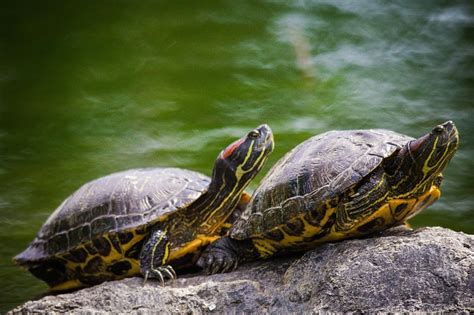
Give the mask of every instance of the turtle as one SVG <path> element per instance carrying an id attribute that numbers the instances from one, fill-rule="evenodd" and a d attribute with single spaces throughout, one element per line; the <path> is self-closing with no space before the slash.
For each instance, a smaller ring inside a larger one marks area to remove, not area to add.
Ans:
<path id="1" fill-rule="evenodd" d="M 259 126 L 221 151 L 215 162 L 211 178 L 197 172 L 176 168 L 155 168 L 133 169 L 112 174 L 86 183 L 61 203 L 39 230 L 36 237 L 25 250 L 13 258 L 15 263 L 28 269 L 33 275 L 47 283 L 52 291 L 64 291 L 98 284 L 105 281 L 140 275 L 146 278 L 155 278 L 162 282 L 176 278 L 175 270 L 194 264 L 204 247 L 222 236 L 234 209 L 239 202 L 244 202 L 248 195 L 243 191 L 261 169 L 274 147 L 272 131 L 267 124 Z"/>
<path id="2" fill-rule="evenodd" d="M 417 139 L 393 131 L 382 129 L 329 131 L 306 140 L 289 152 L 272 167 L 255 191 L 245 210 L 226 235 L 207 247 L 196 264 L 210 273 L 231 271 L 241 264 L 252 260 L 312 249 L 324 242 L 332 242 L 378 232 L 396 225 L 402 225 L 407 220 L 436 201 L 440 196 L 440 186 L 443 178 L 441 172 L 456 152 L 459 141 L 458 132 L 453 122 L 449 121 L 435 127 L 428 133 Z"/>

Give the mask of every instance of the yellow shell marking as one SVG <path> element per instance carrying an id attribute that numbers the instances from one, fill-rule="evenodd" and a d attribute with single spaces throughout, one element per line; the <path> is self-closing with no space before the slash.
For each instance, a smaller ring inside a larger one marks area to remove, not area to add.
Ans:
<path id="1" fill-rule="evenodd" d="M 127 277 L 140 275 L 140 261 L 137 259 L 125 257 L 125 253 L 133 246 L 142 240 L 147 235 L 138 234 L 134 231 L 130 231 L 133 235 L 132 239 L 127 243 L 121 245 L 121 252 L 118 252 L 112 245 L 109 255 L 103 256 L 98 253 L 93 255 L 88 255 L 85 262 L 79 263 L 68 260 L 63 256 L 63 259 L 67 260 L 66 267 L 68 273 L 73 275 L 77 273 L 78 271 L 84 275 L 88 274 L 83 270 L 91 260 L 99 256 L 102 261 L 98 270 L 90 274 L 93 276 L 103 276 L 109 279 L 121 279 Z M 166 249 L 170 251 L 163 256 L 169 258 L 161 263 L 172 264 L 174 260 L 181 258 L 190 253 L 199 252 L 199 249 L 218 239 L 220 236 L 214 236 L 198 235 L 195 239 L 179 247 L 167 246 Z M 83 287 L 88 285 L 81 283 L 79 279 L 74 277 L 49 289 L 53 291 L 61 291 Z M 121 275 L 117 275 L 107 270 L 107 267 L 120 261 L 129 261 L 131 268 L 127 272 Z M 91 241 L 81 247 L 85 250 L 85 245 L 91 245 Z M 110 240 L 106 235 L 104 237 L 110 242 Z"/>
<path id="2" fill-rule="evenodd" d="M 369 215 L 353 221 L 349 229 L 341 230 L 337 230 L 336 224 L 333 224 L 328 231 L 323 231 L 322 228 L 327 222 L 336 209 L 332 208 L 328 209 L 320 222 L 319 226 L 315 226 L 306 221 L 303 215 L 293 218 L 290 223 L 300 220 L 304 223 L 304 228 L 301 234 L 297 235 L 290 235 L 285 232 L 281 225 L 273 230 L 284 234 L 283 240 L 278 241 L 268 238 L 264 234 L 256 236 L 252 240 L 255 247 L 262 258 L 272 256 L 280 252 L 291 251 L 300 251 L 313 248 L 322 243 L 342 240 L 367 234 L 360 230 L 365 224 L 372 222 L 381 222 L 380 226 L 376 224 L 371 232 L 382 230 L 391 226 L 402 224 L 406 220 L 435 202 L 440 196 L 440 191 L 438 187 L 433 185 L 427 192 L 417 198 L 403 199 L 391 199 Z M 312 241 L 305 241 L 305 239 L 312 237 L 320 233 L 327 233 Z M 399 213 L 394 212 L 400 206 L 404 210 Z"/>
<path id="3" fill-rule="evenodd" d="M 64 257 L 67 253 L 60 258 L 67 260 L 66 266 L 67 272 L 74 275 L 80 269 L 82 274 L 86 274 L 83 270 L 92 259 L 99 257 L 102 259 L 101 270 L 92 274 L 95 276 L 103 275 L 115 279 L 119 279 L 140 274 L 140 262 L 136 259 L 125 257 L 125 253 L 134 245 L 142 240 L 146 236 L 142 234 L 138 234 L 134 231 L 129 231 L 134 234 L 129 243 L 121 244 L 122 253 L 119 253 L 112 245 L 109 255 L 105 256 L 99 254 L 99 253 L 92 255 L 88 255 L 85 262 L 78 263 L 70 260 Z M 119 261 L 127 261 L 131 264 L 131 268 L 124 274 L 119 276 L 106 270 L 108 266 Z M 59 291 L 72 289 L 87 286 L 80 282 L 76 277 L 50 288 L 53 291 Z M 77 248 L 81 248 L 85 250 L 87 245 L 92 245 L 91 241 Z M 110 244 L 110 239 L 106 236 L 105 237 Z"/>

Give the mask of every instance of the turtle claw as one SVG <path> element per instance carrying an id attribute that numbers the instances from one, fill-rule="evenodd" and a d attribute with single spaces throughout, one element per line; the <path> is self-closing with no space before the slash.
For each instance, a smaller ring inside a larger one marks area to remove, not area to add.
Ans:
<path id="1" fill-rule="evenodd" d="M 210 274 L 214 274 L 220 271 L 224 271 L 223 270 L 222 266 L 223 262 L 221 259 L 215 261 L 214 265 L 210 266 Z"/>
<path id="2" fill-rule="evenodd" d="M 155 268 L 151 269 L 150 271 L 146 271 L 144 275 L 144 285 L 148 278 L 154 278 L 159 280 L 163 287 L 165 283 L 165 279 L 169 279 L 172 280 L 177 279 L 177 275 L 173 268 L 169 265 L 164 265 L 166 266 L 162 266 Z"/>
<path id="3" fill-rule="evenodd" d="M 211 270 L 209 267 L 209 266 L 213 266 L 215 265 L 214 260 L 214 256 L 212 255 L 210 255 L 206 258 L 208 259 L 201 258 L 198 260 L 197 265 L 203 267 L 204 270 L 205 268 L 205 273 L 208 275 L 212 274 Z"/>
<path id="4" fill-rule="evenodd" d="M 149 273 L 147 270 L 144 275 L 143 285 L 145 285 L 147 281 Z"/>
<path id="5" fill-rule="evenodd" d="M 236 261 L 227 260 L 224 264 L 222 268 L 222 272 L 231 272 L 235 270 L 238 264 L 238 262 Z"/>
<path id="6" fill-rule="evenodd" d="M 172 275 L 171 279 L 177 279 L 177 275 L 175 271 L 171 265 L 166 265 L 165 267 Z"/>
<path id="7" fill-rule="evenodd" d="M 167 267 L 163 268 L 162 272 L 167 276 L 168 276 L 169 279 L 174 279 L 172 280 L 176 279 L 176 278 L 175 274 L 170 271 L 169 268 L 165 268 Z M 175 271 L 172 269 L 171 269 L 171 270 Z"/>
<path id="8" fill-rule="evenodd" d="M 162 272 L 161 274 L 161 270 L 153 270 L 153 275 L 157 278 L 159 278 L 161 285 L 162 286 L 164 286 L 164 278 Z"/>
<path id="9" fill-rule="evenodd" d="M 235 271 L 237 269 L 238 265 L 238 260 L 235 260 L 235 261 L 232 267 L 231 271 Z"/>

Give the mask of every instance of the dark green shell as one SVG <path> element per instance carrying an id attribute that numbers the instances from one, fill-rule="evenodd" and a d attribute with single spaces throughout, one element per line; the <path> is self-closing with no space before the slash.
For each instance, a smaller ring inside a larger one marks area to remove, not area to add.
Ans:
<path id="1" fill-rule="evenodd" d="M 295 147 L 274 165 L 255 192 L 240 221 L 235 224 L 231 231 L 231 237 L 238 239 L 243 239 L 263 233 L 288 222 L 292 215 L 296 215 L 290 209 L 310 209 L 315 201 L 330 202 L 331 198 L 340 194 L 358 182 L 380 165 L 383 160 L 413 138 L 388 130 L 376 129 L 378 130 L 358 130 L 332 131 L 312 137 Z M 287 211 L 282 212 L 288 217 L 266 219 L 264 215 L 267 210 L 284 206 L 286 204 L 290 205 Z"/>
<path id="2" fill-rule="evenodd" d="M 129 170 L 112 174 L 95 180 L 85 184 L 63 202 L 48 219 L 39 231 L 35 239 L 26 250 L 14 258 L 21 263 L 26 263 L 38 260 L 65 252 L 84 242 L 92 240 L 96 236 L 112 232 L 118 232 L 129 229 L 139 229 L 159 220 L 166 214 L 183 209 L 207 191 L 211 178 L 196 172 L 175 168 L 147 168 Z"/>

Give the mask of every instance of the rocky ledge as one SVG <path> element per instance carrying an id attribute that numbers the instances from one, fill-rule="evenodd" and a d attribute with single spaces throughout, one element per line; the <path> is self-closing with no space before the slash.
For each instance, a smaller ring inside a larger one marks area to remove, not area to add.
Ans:
<path id="1" fill-rule="evenodd" d="M 301 255 L 258 262 L 242 266 L 235 272 L 210 276 L 199 275 L 185 276 L 162 287 L 158 282 L 150 281 L 143 285 L 143 278 L 132 278 L 106 283 L 72 293 L 45 297 L 39 300 L 28 302 L 16 308 L 12 312 L 57 313 L 69 312 L 172 313 L 241 313 L 336 312 L 410 312 L 414 311 L 468 313 L 474 312 L 474 236 L 437 227 L 408 230 L 399 227 L 370 238 L 352 240 L 325 245 Z"/>

